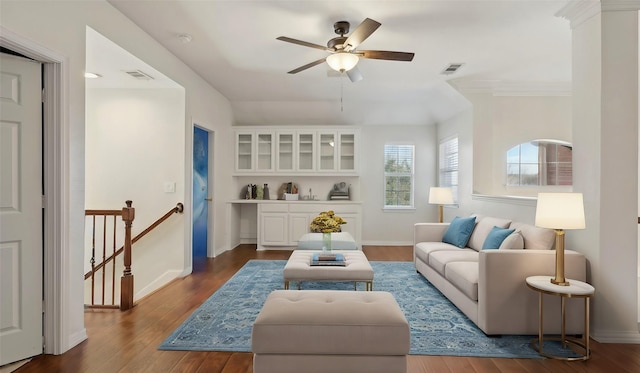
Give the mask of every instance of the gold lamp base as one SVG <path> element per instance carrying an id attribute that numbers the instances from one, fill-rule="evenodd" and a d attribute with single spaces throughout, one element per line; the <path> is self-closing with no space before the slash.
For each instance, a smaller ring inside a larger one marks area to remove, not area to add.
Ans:
<path id="1" fill-rule="evenodd" d="M 555 247 L 556 255 L 556 260 L 555 277 L 549 280 L 550 282 L 556 285 L 563 286 L 570 286 L 569 282 L 565 280 L 564 273 L 564 239 L 565 233 L 563 229 L 555 229 L 556 235 Z"/>

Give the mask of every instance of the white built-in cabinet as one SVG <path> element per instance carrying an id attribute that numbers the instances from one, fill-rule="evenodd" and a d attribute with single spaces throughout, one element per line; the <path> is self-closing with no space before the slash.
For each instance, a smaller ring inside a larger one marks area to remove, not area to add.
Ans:
<path id="1" fill-rule="evenodd" d="M 277 174 L 310 174 L 315 173 L 332 174 L 357 174 L 358 168 L 357 144 L 358 138 L 358 129 L 348 128 L 333 129 L 317 128 L 273 128 L 268 130 L 252 128 L 244 128 L 235 132 L 235 173 L 240 174 L 252 173 Z"/>
<path id="2" fill-rule="evenodd" d="M 235 136 L 236 151 L 235 162 L 235 168 L 236 172 L 273 172 L 275 169 L 275 145 L 276 141 L 274 132 L 270 131 L 236 131 Z"/>
<path id="3" fill-rule="evenodd" d="M 332 210 L 348 223 L 341 226 L 342 231 L 350 233 L 358 245 L 360 245 L 361 235 L 361 205 L 357 203 L 324 203 L 312 202 L 306 203 L 302 201 L 291 202 L 280 201 L 269 203 L 258 203 L 258 224 L 257 233 L 258 249 L 295 248 L 299 240 L 304 234 L 309 233 L 309 226 L 311 222 L 320 212 Z"/>

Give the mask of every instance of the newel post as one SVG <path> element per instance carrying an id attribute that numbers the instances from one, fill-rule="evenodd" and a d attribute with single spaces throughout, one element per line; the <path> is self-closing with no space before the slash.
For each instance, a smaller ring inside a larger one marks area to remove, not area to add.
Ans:
<path id="1" fill-rule="evenodd" d="M 134 277 L 131 271 L 131 243 L 132 245 L 131 231 L 132 223 L 135 216 L 135 208 L 132 208 L 132 201 L 128 200 L 126 202 L 127 206 L 122 209 L 122 218 L 125 223 L 124 254 L 124 268 L 123 275 L 121 278 L 121 291 L 120 310 L 123 311 L 133 308 L 134 286 Z"/>

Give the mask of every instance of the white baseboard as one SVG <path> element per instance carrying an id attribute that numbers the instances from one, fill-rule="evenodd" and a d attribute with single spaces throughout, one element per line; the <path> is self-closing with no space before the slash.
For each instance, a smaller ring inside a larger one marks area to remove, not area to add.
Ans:
<path id="1" fill-rule="evenodd" d="M 171 270 L 166 272 L 139 291 L 134 295 L 134 302 L 152 293 L 158 289 L 165 285 L 171 281 L 181 276 L 182 271 L 178 270 Z"/>
<path id="2" fill-rule="evenodd" d="M 80 331 L 69 335 L 68 344 L 66 347 L 61 350 L 66 351 L 67 351 L 71 349 L 82 342 L 86 340 L 88 337 L 86 330 L 86 328 L 84 328 Z"/>
<path id="3" fill-rule="evenodd" d="M 386 241 L 363 241 L 362 244 L 364 246 L 413 246 L 413 241 L 400 242 L 396 241 L 390 241 L 392 242 Z"/>
<path id="4" fill-rule="evenodd" d="M 602 331 L 592 330 L 590 334 L 591 338 L 601 343 L 619 343 L 636 344 L 640 344 L 640 332 L 624 331 Z"/>

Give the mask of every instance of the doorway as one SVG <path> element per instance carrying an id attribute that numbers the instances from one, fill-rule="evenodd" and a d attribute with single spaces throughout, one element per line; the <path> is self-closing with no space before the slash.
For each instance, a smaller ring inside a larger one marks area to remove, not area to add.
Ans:
<path id="1" fill-rule="evenodd" d="M 211 226 L 213 226 L 212 217 L 213 199 L 211 163 L 213 164 L 211 157 L 214 153 L 212 147 L 214 142 L 213 139 L 214 133 L 207 130 L 194 123 L 193 130 L 193 159 L 192 182 L 193 188 L 192 193 L 192 256 L 194 264 L 199 261 L 208 257 L 214 257 L 214 250 L 212 246 L 213 238 Z"/>

